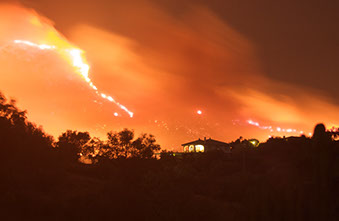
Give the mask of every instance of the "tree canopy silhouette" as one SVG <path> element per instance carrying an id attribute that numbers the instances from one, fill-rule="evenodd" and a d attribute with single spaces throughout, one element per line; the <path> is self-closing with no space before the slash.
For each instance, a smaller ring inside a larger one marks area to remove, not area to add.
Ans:
<path id="1" fill-rule="evenodd" d="M 0 92 L 0 134 L 1 152 L 0 159 L 5 161 L 18 160 L 26 160 L 30 159 L 33 160 L 38 159 L 41 161 L 46 160 L 47 155 L 52 149 L 53 138 L 50 136 L 44 133 L 43 129 L 30 122 L 27 120 L 26 111 L 22 111 L 16 106 L 16 102 L 12 99 L 8 101 L 4 95 Z"/>
<path id="2" fill-rule="evenodd" d="M 154 136 L 150 134 L 141 134 L 139 137 L 135 138 L 134 131 L 126 128 L 119 132 L 114 132 L 112 131 L 107 133 L 107 140 L 103 141 L 98 138 L 92 138 L 88 132 L 80 132 L 68 130 L 59 137 L 56 147 L 63 159 L 74 162 L 81 158 L 81 160 L 89 161 L 95 163 L 101 160 L 123 159 L 130 158 L 136 158 L 149 159 L 154 157 L 155 152 L 160 151 L 160 145 L 156 143 L 156 140 Z"/>
<path id="3" fill-rule="evenodd" d="M 77 161 L 83 149 L 85 149 L 85 145 L 91 140 L 90 134 L 87 132 L 80 132 L 69 130 L 68 130 L 58 137 L 58 142 L 56 143 L 56 147 L 63 159 L 70 161 Z"/>
<path id="4" fill-rule="evenodd" d="M 161 148 L 160 145 L 156 144 L 156 140 L 154 136 L 150 134 L 141 134 L 138 138 L 134 139 L 135 135 L 133 130 L 125 129 L 119 132 L 112 132 L 112 131 L 107 134 L 108 139 L 102 147 L 101 151 L 101 155 L 100 157 L 108 159 L 129 158 L 138 158 L 149 159 L 153 157 L 155 152 L 160 151 Z"/>

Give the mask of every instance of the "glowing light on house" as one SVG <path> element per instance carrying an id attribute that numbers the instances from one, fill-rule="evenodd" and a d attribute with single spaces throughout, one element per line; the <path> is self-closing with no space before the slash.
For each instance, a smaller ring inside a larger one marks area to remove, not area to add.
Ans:
<path id="1" fill-rule="evenodd" d="M 204 146 L 199 144 L 194 146 L 196 147 L 195 148 L 196 152 L 204 152 Z"/>

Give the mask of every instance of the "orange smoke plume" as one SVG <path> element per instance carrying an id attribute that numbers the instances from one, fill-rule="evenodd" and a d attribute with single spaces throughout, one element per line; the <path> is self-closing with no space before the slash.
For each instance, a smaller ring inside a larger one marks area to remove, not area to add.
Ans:
<path id="1" fill-rule="evenodd" d="M 14 44 L 31 47 L 42 50 L 51 50 L 55 51 L 64 58 L 71 63 L 77 73 L 81 75 L 82 77 L 95 92 L 101 97 L 111 102 L 116 104 L 121 109 L 127 113 L 131 117 L 133 117 L 133 113 L 110 96 L 107 95 L 98 91 L 98 88 L 95 86 L 90 77 L 89 74 L 90 67 L 87 62 L 83 51 L 72 44 L 64 37 L 45 19 L 43 19 L 35 13 L 30 13 L 26 18 L 26 22 L 38 29 L 42 34 L 41 38 L 35 40 L 39 43 L 32 42 L 30 36 L 22 40 L 13 39 Z"/>

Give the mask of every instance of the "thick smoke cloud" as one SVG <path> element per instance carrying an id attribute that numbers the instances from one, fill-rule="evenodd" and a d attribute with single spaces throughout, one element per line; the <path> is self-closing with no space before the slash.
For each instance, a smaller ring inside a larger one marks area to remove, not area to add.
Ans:
<path id="1" fill-rule="evenodd" d="M 85 51 L 91 66 L 91 76 L 96 85 L 119 100 L 136 113 L 132 120 L 122 112 L 120 117 L 114 117 L 113 113 L 120 110 L 96 97 L 74 73 L 69 65 L 55 54 L 25 51 L 14 49 L 9 53 L 1 53 L 0 60 L 3 70 L 0 79 L 0 89 L 19 100 L 19 104 L 29 110 L 30 119 L 44 126 L 47 132 L 56 135 L 67 129 L 87 130 L 100 137 L 109 130 L 116 130 L 126 127 L 155 134 L 159 141 L 166 148 L 178 147 L 179 143 L 205 136 L 227 141 L 234 139 L 240 136 L 266 139 L 270 132 L 245 124 L 249 118 L 268 125 L 311 131 L 315 123 L 322 121 L 330 125 L 339 124 L 338 107 L 321 92 L 295 84 L 281 83 L 267 77 L 257 52 L 259 48 L 245 36 L 241 34 L 214 12 L 206 7 L 188 4 L 175 14 L 152 2 L 129 1 L 125 3 L 110 3 L 108 8 L 97 6 L 89 7 L 92 3 L 86 2 L 76 11 L 72 2 L 61 11 L 62 1 L 55 6 L 55 14 L 42 2 L 31 4 L 39 13 L 21 6 L 0 5 L 1 31 L 0 43 L 4 44 L 14 38 L 27 38 L 40 42 L 46 38 L 46 28 L 39 28 L 32 24 L 35 18 L 42 20 L 47 27 L 52 27 L 52 22 L 40 16 L 40 13 L 54 20 L 55 24 L 70 41 Z M 197 115 L 196 110 L 202 110 L 203 115 Z M 63 12 L 63 16 L 57 16 L 59 12 Z"/>

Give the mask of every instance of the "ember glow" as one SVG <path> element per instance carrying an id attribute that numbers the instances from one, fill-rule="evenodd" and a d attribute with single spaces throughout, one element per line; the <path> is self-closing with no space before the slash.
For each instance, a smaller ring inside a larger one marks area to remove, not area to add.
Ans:
<path id="1" fill-rule="evenodd" d="M 85 60 L 83 56 L 83 51 L 79 49 L 75 48 L 60 48 L 54 45 L 38 44 L 25 40 L 14 40 L 15 45 L 16 44 L 20 44 L 28 46 L 37 48 L 41 50 L 55 50 L 59 53 L 65 57 L 69 59 L 72 64 L 76 69 L 76 72 L 81 75 L 88 84 L 98 95 L 107 100 L 114 103 L 120 107 L 123 110 L 131 117 L 133 117 L 133 112 L 129 111 L 126 107 L 117 102 L 110 96 L 108 96 L 103 93 L 98 92 L 97 88 L 93 83 L 89 76 L 89 71 L 90 67 Z M 116 112 L 114 115 L 116 116 Z"/>
<path id="2" fill-rule="evenodd" d="M 280 132 L 284 134 L 285 133 L 293 133 L 297 135 L 303 134 L 305 133 L 301 130 L 293 129 L 289 128 L 285 128 L 270 126 L 263 126 L 257 122 L 251 120 L 247 120 L 247 122 L 248 124 L 259 128 L 263 130 L 267 130 L 273 133 L 273 132 L 277 132 L 280 133 Z M 308 134 L 311 135 L 311 133 Z"/>

